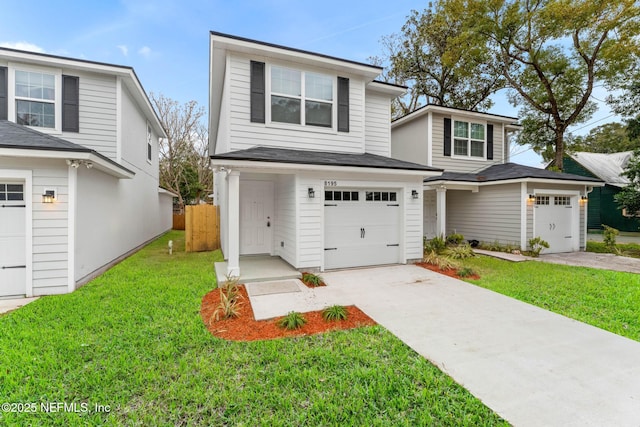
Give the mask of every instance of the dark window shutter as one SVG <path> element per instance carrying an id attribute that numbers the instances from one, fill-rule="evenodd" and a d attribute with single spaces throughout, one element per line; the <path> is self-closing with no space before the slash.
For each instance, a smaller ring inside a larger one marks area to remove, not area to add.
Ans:
<path id="1" fill-rule="evenodd" d="M 251 61 L 250 70 L 250 86 L 251 84 L 250 93 L 250 122 L 265 123 L 265 64 L 262 62 Z"/>
<path id="2" fill-rule="evenodd" d="M 487 159 L 489 160 L 493 160 L 494 155 L 493 140 L 493 125 L 489 124 L 487 126 Z"/>
<path id="3" fill-rule="evenodd" d="M 444 118 L 444 156 L 451 156 L 451 148 L 452 144 L 451 131 L 452 124 L 451 123 L 451 119 L 449 118 Z"/>
<path id="4" fill-rule="evenodd" d="M 338 77 L 338 122 L 338 131 L 343 132 L 349 132 L 349 79 L 342 77 Z"/>
<path id="5" fill-rule="evenodd" d="M 8 67 L 0 67 L 0 120 L 8 120 Z"/>
<path id="6" fill-rule="evenodd" d="M 79 132 L 79 77 L 63 75 L 62 78 L 62 131 L 73 132 Z"/>

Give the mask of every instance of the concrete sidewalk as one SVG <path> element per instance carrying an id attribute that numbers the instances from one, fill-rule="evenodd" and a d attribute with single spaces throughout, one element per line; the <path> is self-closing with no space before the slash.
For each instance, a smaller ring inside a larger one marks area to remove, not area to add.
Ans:
<path id="1" fill-rule="evenodd" d="M 485 289 L 411 265 L 327 272 L 322 275 L 328 287 L 311 290 L 250 298 L 255 311 L 267 310 L 266 305 L 280 304 L 280 315 L 292 310 L 307 311 L 328 303 L 354 304 L 457 381 L 514 426 L 639 426 L 640 419 L 640 343 L 564 317 Z"/>
<path id="2" fill-rule="evenodd" d="M 0 314 L 6 313 L 17 309 L 34 301 L 40 297 L 32 297 L 30 298 L 24 298 L 4 299 L 0 299 Z"/>

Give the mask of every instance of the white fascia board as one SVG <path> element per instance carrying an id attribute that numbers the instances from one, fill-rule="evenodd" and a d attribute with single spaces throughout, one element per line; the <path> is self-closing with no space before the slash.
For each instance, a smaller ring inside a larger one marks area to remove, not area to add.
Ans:
<path id="1" fill-rule="evenodd" d="M 179 195 L 173 192 L 163 188 L 159 187 L 158 188 L 158 193 L 161 194 L 171 195 L 173 197 L 179 197 Z"/>
<path id="2" fill-rule="evenodd" d="M 428 105 L 405 116 L 393 122 L 392 123 L 392 128 L 414 120 L 427 114 L 430 112 L 435 112 L 447 115 L 453 115 L 453 116 L 474 118 L 492 122 L 504 123 L 510 125 L 513 130 L 518 130 L 522 127 L 516 124 L 518 118 L 501 116 L 492 114 L 458 109 L 454 109 L 446 107 L 433 105 Z"/>
<path id="3" fill-rule="evenodd" d="M 451 186 L 459 185 L 474 186 L 479 186 L 477 187 L 496 185 L 518 183 L 524 182 L 529 183 L 556 184 L 576 185 L 585 186 L 603 187 L 606 184 L 597 182 L 566 180 L 545 179 L 535 178 L 523 178 L 519 179 L 515 179 L 483 182 L 469 181 L 453 181 L 443 180 L 431 181 L 425 184 L 425 189 L 427 186 L 434 187 L 444 185 L 448 188 L 452 188 Z"/>
<path id="4" fill-rule="evenodd" d="M 227 37 L 217 34 L 210 34 L 210 40 L 212 49 L 218 48 L 250 55 L 293 62 L 301 64 L 311 65 L 323 68 L 330 69 L 343 73 L 358 75 L 373 80 L 382 72 L 381 68 L 371 65 L 362 64 L 310 52 L 293 49 L 289 49 L 283 46 L 279 46 L 233 37 Z"/>
<path id="5" fill-rule="evenodd" d="M 430 181 L 429 185 L 423 183 L 423 190 L 434 190 L 443 186 L 448 190 L 463 190 L 470 191 L 474 193 L 479 191 L 478 185 L 458 183 L 452 184 L 454 183 L 436 184 Z"/>
<path id="6" fill-rule="evenodd" d="M 252 171 L 258 170 L 276 173 L 278 171 L 286 173 L 294 173 L 302 171 L 331 172 L 342 172 L 368 174 L 375 174 L 420 177 L 431 177 L 440 175 L 441 171 L 429 171 L 398 169 L 364 167 L 320 165 L 288 163 L 252 161 L 223 159 L 211 159 L 211 167 L 219 169 L 223 167 L 227 169 L 235 170 Z"/>
<path id="7" fill-rule="evenodd" d="M 130 179 L 134 177 L 135 173 L 120 168 L 96 154 L 88 152 L 60 151 L 26 149 L 8 148 L 4 148 L 0 150 L 0 157 L 38 158 L 51 159 L 58 159 L 83 160 L 91 162 L 94 168 L 113 176 L 122 179 Z"/>
<path id="8" fill-rule="evenodd" d="M 392 97 L 402 96 L 407 92 L 407 88 L 397 86 L 389 84 L 385 84 L 377 81 L 373 81 L 366 84 L 366 90 L 374 91 L 375 92 L 384 94 L 389 95 Z"/>

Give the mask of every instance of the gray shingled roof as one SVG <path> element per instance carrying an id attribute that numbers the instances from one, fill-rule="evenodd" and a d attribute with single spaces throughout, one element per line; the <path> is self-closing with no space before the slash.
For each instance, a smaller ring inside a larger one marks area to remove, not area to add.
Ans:
<path id="1" fill-rule="evenodd" d="M 264 162 L 291 163 L 298 164 L 376 168 L 438 172 L 443 170 L 418 164 L 367 153 L 362 153 L 358 154 L 299 150 L 285 149 L 259 146 L 248 149 L 210 156 L 212 159 L 227 160 L 238 160 Z"/>
<path id="2" fill-rule="evenodd" d="M 35 150 L 56 151 L 82 153 L 89 153 L 101 158 L 106 161 L 129 173 L 133 172 L 96 151 L 78 144 L 73 143 L 57 137 L 39 132 L 28 127 L 4 120 L 0 120 L 0 148 L 6 148 Z"/>
<path id="3" fill-rule="evenodd" d="M 592 173 L 611 186 L 624 187 L 629 184 L 629 179 L 621 175 L 628 164 L 629 161 L 633 155 L 633 151 L 625 151 L 627 152 L 611 153 L 607 154 L 603 153 L 575 152 L 571 157 Z"/>
<path id="4" fill-rule="evenodd" d="M 499 181 L 528 178 L 533 179 L 550 179 L 562 181 L 572 181 L 601 182 L 599 179 L 571 174 L 561 173 L 512 163 L 493 165 L 476 173 L 465 173 L 445 172 L 441 176 L 426 178 L 424 182 L 441 181 L 474 182 L 474 183 Z"/>

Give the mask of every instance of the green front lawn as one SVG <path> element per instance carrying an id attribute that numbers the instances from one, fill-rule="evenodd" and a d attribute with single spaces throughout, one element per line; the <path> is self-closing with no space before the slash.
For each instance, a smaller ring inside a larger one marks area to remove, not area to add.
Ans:
<path id="1" fill-rule="evenodd" d="M 0 403 L 15 403 L 10 409 L 32 409 L 36 405 L 36 413 L 0 412 L 0 425 L 256 425 L 439 425 L 448 426 L 507 425 L 500 418 L 460 386 L 381 327 L 369 327 L 302 338 L 246 343 L 227 342 L 213 337 L 207 332 L 199 316 L 201 298 L 215 286 L 212 262 L 220 257 L 219 253 L 184 254 L 183 232 L 171 232 L 72 294 L 44 298 L 0 318 Z M 166 254 L 168 239 L 174 239 L 174 256 Z M 58 412 L 44 413 L 40 403 L 49 405 Z M 102 412 L 95 412 L 95 405 L 103 405 Z"/>
<path id="2" fill-rule="evenodd" d="M 629 257 L 640 258 L 640 244 L 634 243 L 617 243 L 616 246 L 619 252 L 619 255 Z M 612 253 L 603 242 L 592 241 L 588 241 L 587 244 L 586 251 L 590 252 L 599 253 Z"/>
<path id="3" fill-rule="evenodd" d="M 515 263 L 490 257 L 480 256 L 465 260 L 465 265 L 469 266 L 481 275 L 481 279 L 468 281 L 475 284 L 586 323 L 635 340 L 640 341 L 640 275 L 636 274 L 560 265 L 534 261 Z"/>

